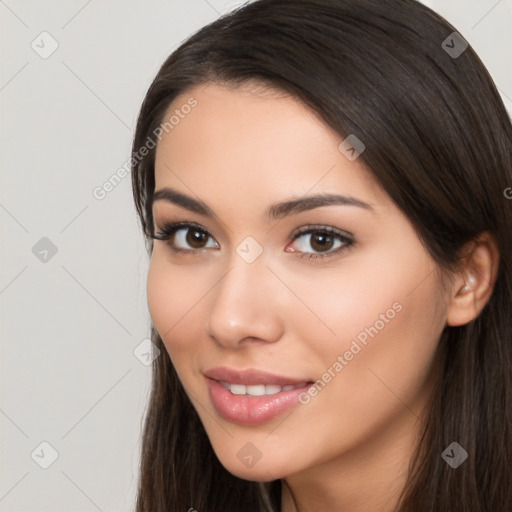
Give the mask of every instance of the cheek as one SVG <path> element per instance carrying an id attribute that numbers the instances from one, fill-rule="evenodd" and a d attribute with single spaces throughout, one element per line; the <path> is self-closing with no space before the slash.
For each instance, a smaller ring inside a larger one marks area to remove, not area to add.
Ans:
<path id="1" fill-rule="evenodd" d="M 322 351 L 325 372 L 331 367 L 335 376 L 318 394 L 318 413 L 326 421 L 332 417 L 332 411 L 339 411 L 336 422 L 342 432 L 358 432 L 357 426 L 365 425 L 364 429 L 359 429 L 360 435 L 367 439 L 391 422 L 401 413 L 418 415 L 427 391 L 428 379 L 440 335 L 444 326 L 443 318 L 438 307 L 439 293 L 432 275 L 428 278 L 413 292 L 410 280 L 403 276 L 396 280 L 388 279 L 386 287 L 375 288 L 372 293 L 363 293 L 353 290 L 354 302 L 347 296 L 337 303 L 344 306 L 346 310 L 339 316 L 344 320 L 333 327 L 338 334 L 338 343 L 329 343 L 329 348 Z M 324 374 L 323 380 L 329 379 L 329 375 Z M 337 356 L 342 356 L 341 363 Z"/>
<path id="2" fill-rule="evenodd" d="M 423 338 L 432 339 L 438 324 L 442 322 L 442 301 L 439 285 L 432 271 L 434 264 L 414 236 L 404 236 L 402 241 L 391 244 L 387 241 L 340 263 L 339 269 L 330 269 L 322 275 L 318 272 L 310 277 L 306 275 L 297 281 L 299 294 L 303 296 L 324 325 L 321 331 L 327 347 L 334 353 L 349 349 L 351 341 L 356 338 L 364 344 L 365 339 L 383 339 L 389 334 L 399 347 L 406 342 L 405 336 L 414 341 Z M 391 351 L 395 345 L 387 343 L 382 348 L 388 346 Z M 310 322 L 317 330 L 319 322 Z M 312 314 L 307 318 L 312 321 Z"/>
<path id="3" fill-rule="evenodd" d="M 207 288 L 194 281 L 194 277 L 190 272 L 169 263 L 164 247 L 153 251 L 147 277 L 147 294 L 148 306 L 152 321 L 161 338 L 179 378 L 186 389 L 193 389 L 197 382 L 197 377 L 194 373 L 194 359 L 196 354 L 200 353 L 201 325 L 193 320 L 193 316 L 201 305 L 201 298 L 206 293 Z"/>
<path id="4" fill-rule="evenodd" d="M 444 324 L 442 294 L 432 269 L 433 264 L 420 247 L 411 244 L 407 249 L 398 252 L 381 250 L 343 266 L 339 270 L 316 280 L 315 286 L 305 286 L 314 281 L 305 278 L 299 281 L 296 290 L 306 298 L 306 302 L 323 322 L 319 322 L 311 315 L 304 315 L 296 327 L 302 339 L 311 340 L 310 344 L 321 380 L 327 382 L 317 395 L 331 404 L 324 411 L 336 410 L 336 404 L 343 403 L 351 414 L 357 411 L 356 418 L 374 416 L 379 409 L 383 417 L 390 411 L 403 406 L 401 400 L 411 404 L 424 387 Z M 342 421 L 351 421 L 345 417 Z"/>
<path id="5" fill-rule="evenodd" d="M 337 267 L 305 269 L 300 274 L 294 269 L 279 269 L 284 281 L 293 285 L 294 295 L 300 299 L 300 304 L 295 297 L 289 297 L 286 304 L 286 294 L 290 292 L 283 291 L 281 316 L 289 321 L 287 327 L 292 333 L 300 333 L 298 339 L 307 340 L 312 350 L 324 358 L 324 364 L 350 348 L 351 341 L 358 337 L 363 342 L 369 335 L 366 330 L 377 324 L 377 331 L 384 332 L 389 331 L 389 325 L 400 321 L 411 289 L 412 276 L 416 273 L 420 273 L 418 262 L 410 262 L 406 269 L 397 268 L 396 260 L 390 251 L 376 250 L 338 262 Z"/>
<path id="6" fill-rule="evenodd" d="M 166 259 L 165 248 L 154 248 L 150 263 L 147 278 L 147 298 L 149 311 L 154 325 L 162 339 L 171 356 L 179 347 L 179 343 L 184 344 L 186 340 L 196 339 L 197 336 L 191 337 L 187 331 L 193 328 L 194 324 L 187 320 L 193 312 L 193 306 L 199 302 L 202 292 L 188 279 L 187 274 L 178 268 L 173 268 Z"/>
<path id="7" fill-rule="evenodd" d="M 174 311 L 174 294 L 170 293 L 168 280 L 164 272 L 164 268 L 156 254 L 156 249 L 154 249 L 150 262 L 147 279 L 147 298 L 149 311 L 155 327 L 162 337 L 164 333 L 164 323 L 166 323 L 168 330 L 172 325 L 169 315 L 170 312 Z"/>

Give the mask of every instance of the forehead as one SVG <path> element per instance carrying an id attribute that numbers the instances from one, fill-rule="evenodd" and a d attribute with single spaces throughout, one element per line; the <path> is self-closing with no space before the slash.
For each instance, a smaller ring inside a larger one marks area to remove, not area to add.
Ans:
<path id="1" fill-rule="evenodd" d="M 155 163 L 156 189 L 167 186 L 179 189 L 188 194 L 192 192 L 206 198 L 213 196 L 233 204 L 253 197 L 255 204 L 268 204 L 272 199 L 279 200 L 284 195 L 303 195 L 310 192 L 335 191 L 345 193 L 366 195 L 366 200 L 376 201 L 376 194 L 382 194 L 373 176 L 361 159 L 350 161 L 337 148 L 344 138 L 323 122 L 320 117 L 299 100 L 281 91 L 256 85 L 235 88 L 217 84 L 204 84 L 190 89 L 176 98 L 168 108 L 163 122 L 173 117 L 172 127 L 164 133 L 157 147 Z"/>

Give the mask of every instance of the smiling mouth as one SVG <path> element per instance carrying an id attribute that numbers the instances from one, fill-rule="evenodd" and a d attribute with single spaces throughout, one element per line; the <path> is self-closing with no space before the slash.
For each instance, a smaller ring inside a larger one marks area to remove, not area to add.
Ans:
<path id="1" fill-rule="evenodd" d="M 304 382 L 294 385 L 286 385 L 282 386 L 273 384 L 261 384 L 253 385 L 235 384 L 220 380 L 218 382 L 227 390 L 236 395 L 244 395 L 256 397 L 260 396 L 271 395 L 304 387 L 311 382 Z"/>
<path id="2" fill-rule="evenodd" d="M 237 424 L 254 426 L 269 421 L 301 403 L 300 396 L 307 391 L 310 386 L 315 383 L 308 378 L 282 375 L 252 368 L 242 369 L 230 367 L 215 367 L 204 371 L 211 401 L 218 414 L 226 420 Z"/>

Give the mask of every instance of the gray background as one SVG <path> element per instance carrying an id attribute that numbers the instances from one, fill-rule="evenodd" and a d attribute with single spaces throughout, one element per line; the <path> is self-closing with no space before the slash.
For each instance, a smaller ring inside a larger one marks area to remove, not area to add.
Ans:
<path id="1" fill-rule="evenodd" d="M 145 339 L 150 331 L 145 290 L 148 260 L 132 203 L 130 175 L 99 201 L 92 192 L 127 162 L 136 116 L 145 92 L 162 62 L 184 38 L 241 2 L 215 0 L 159 1 L 93 0 L 43 1 L 0 0 L 1 72 L 0 76 L 1 146 L 0 222 L 2 237 L 2 261 L 0 268 L 1 341 L 0 380 L 0 511 L 128 511 L 133 508 L 138 470 L 141 423 L 149 389 L 150 366 L 144 364 Z M 424 2 L 447 18 L 475 48 L 494 78 L 507 107 L 512 113 L 512 0 L 433 0 Z M 59 47 L 48 57 L 53 44 Z"/>

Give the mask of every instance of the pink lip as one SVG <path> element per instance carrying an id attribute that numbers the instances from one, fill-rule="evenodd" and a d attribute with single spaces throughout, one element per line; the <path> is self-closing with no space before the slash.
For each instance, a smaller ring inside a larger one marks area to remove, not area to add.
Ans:
<path id="1" fill-rule="evenodd" d="M 238 371 L 227 368 L 216 368 L 205 372 L 211 400 L 218 413 L 228 421 L 244 425 L 254 425 L 263 423 L 272 419 L 299 403 L 299 396 L 306 391 L 314 383 L 310 382 L 299 388 L 263 396 L 234 395 L 217 380 L 221 380 L 236 384 L 252 385 L 261 384 L 271 384 L 283 386 L 288 385 L 296 385 L 307 381 L 307 379 L 299 380 L 293 379 L 255 370 Z"/>
<path id="2" fill-rule="evenodd" d="M 230 383 L 237 384 L 251 385 L 264 384 L 285 386 L 288 385 L 296 385 L 305 382 L 310 382 L 308 378 L 298 379 L 290 378 L 273 374 L 263 371 L 248 369 L 250 370 L 238 370 L 225 367 L 216 367 L 204 372 L 205 376 L 211 379 L 219 381 L 222 380 Z"/>

